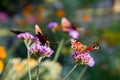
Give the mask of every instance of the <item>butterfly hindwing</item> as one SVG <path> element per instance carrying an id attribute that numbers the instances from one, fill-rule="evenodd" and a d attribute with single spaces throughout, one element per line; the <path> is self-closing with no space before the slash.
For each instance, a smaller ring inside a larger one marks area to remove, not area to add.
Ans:
<path id="1" fill-rule="evenodd" d="M 45 45 L 47 41 L 46 36 L 46 35 L 40 33 L 36 34 L 36 35 L 43 46 L 44 45 Z"/>

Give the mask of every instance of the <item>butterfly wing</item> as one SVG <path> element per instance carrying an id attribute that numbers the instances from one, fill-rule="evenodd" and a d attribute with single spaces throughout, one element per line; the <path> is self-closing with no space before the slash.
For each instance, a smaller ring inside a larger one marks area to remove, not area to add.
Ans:
<path id="1" fill-rule="evenodd" d="M 13 30 L 9 30 L 12 32 L 17 35 L 21 33 L 23 33 L 25 32 Z"/>
<path id="2" fill-rule="evenodd" d="M 97 40 L 93 38 L 93 39 L 90 40 L 92 41 L 88 42 L 94 44 L 94 46 L 88 46 L 87 50 L 90 51 L 97 50 L 95 49 L 100 49 L 102 47 L 99 46 L 100 44 Z"/>
<path id="3" fill-rule="evenodd" d="M 82 49 L 83 44 L 73 39 L 71 39 L 71 45 L 72 43 L 71 47 L 72 47 L 74 51 L 80 51 L 81 47 Z"/>
<path id="4" fill-rule="evenodd" d="M 47 39 L 46 41 L 46 36 L 42 34 L 39 33 L 37 34 L 36 35 L 43 46 L 44 44 L 45 46 Z"/>
<path id="5" fill-rule="evenodd" d="M 44 45 L 48 42 L 46 38 L 47 36 L 43 34 L 39 26 L 37 25 L 35 25 L 35 31 L 36 35 L 41 43 L 43 45 Z"/>
<path id="6" fill-rule="evenodd" d="M 35 25 L 35 34 L 40 34 L 38 33 L 42 34 L 42 32 L 39 26 L 37 25 Z"/>
<path id="7" fill-rule="evenodd" d="M 71 24 L 67 18 L 63 17 L 61 20 L 61 23 L 62 31 L 67 32 L 69 32 L 71 27 Z"/>

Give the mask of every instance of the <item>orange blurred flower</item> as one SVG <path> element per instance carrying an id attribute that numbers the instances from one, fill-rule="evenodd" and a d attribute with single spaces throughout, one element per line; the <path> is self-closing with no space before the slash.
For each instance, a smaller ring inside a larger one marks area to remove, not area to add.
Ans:
<path id="1" fill-rule="evenodd" d="M 35 7 L 31 4 L 30 4 L 24 7 L 26 8 L 23 9 L 23 13 L 24 11 L 31 12 L 34 8 Z"/>
<path id="2" fill-rule="evenodd" d="M 19 72 L 21 72 L 25 70 L 26 69 L 28 69 L 24 67 L 27 67 L 28 61 L 28 59 L 25 59 L 25 60 L 15 63 L 14 62 L 13 69 Z M 30 69 L 33 69 L 36 65 L 37 64 L 36 60 L 35 60 L 31 58 L 30 57 L 29 63 L 30 61 Z"/>
<path id="3" fill-rule="evenodd" d="M 60 17 L 64 17 L 65 15 L 65 14 L 64 10 L 60 9 L 61 10 L 58 10 L 55 12 L 56 16 Z"/>
<path id="4" fill-rule="evenodd" d="M 30 15 L 34 8 L 35 7 L 31 4 L 30 4 L 26 6 L 25 6 L 22 11 L 24 16 L 26 17 Z"/>
<path id="5" fill-rule="evenodd" d="M 45 18 L 44 16 L 37 16 L 36 19 L 37 17 L 37 22 L 40 23 L 42 23 Z"/>
<path id="6" fill-rule="evenodd" d="M 83 15 L 82 17 L 82 21 L 85 22 L 89 22 L 91 20 L 91 16 L 89 15 Z"/>
<path id="7" fill-rule="evenodd" d="M 44 6 L 40 5 L 38 8 L 39 13 L 40 12 L 45 10 Z"/>
<path id="8" fill-rule="evenodd" d="M 7 55 L 6 54 L 5 48 L 1 46 L 0 47 L 0 59 L 5 59 Z"/>
<path id="9" fill-rule="evenodd" d="M 0 60 L 0 74 L 2 72 L 4 68 L 4 64 L 2 60 Z"/>
<path id="10" fill-rule="evenodd" d="M 14 19 L 14 23 L 20 26 L 24 26 L 26 22 L 24 19 Z"/>

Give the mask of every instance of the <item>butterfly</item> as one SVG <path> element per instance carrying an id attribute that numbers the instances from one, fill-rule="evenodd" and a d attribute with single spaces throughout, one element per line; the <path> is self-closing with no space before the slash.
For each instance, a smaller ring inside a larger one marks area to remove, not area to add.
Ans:
<path id="1" fill-rule="evenodd" d="M 35 33 L 42 45 L 50 46 L 50 43 L 47 39 L 47 35 L 44 35 L 41 30 L 39 26 L 37 25 L 35 25 Z"/>
<path id="2" fill-rule="evenodd" d="M 79 28 L 75 25 L 77 24 L 72 23 L 71 25 L 70 21 L 66 18 L 64 16 L 61 20 L 61 25 L 63 33 L 64 32 L 69 32 L 70 30 L 74 30 L 80 32 L 84 30 L 83 28 Z"/>
<path id="3" fill-rule="evenodd" d="M 97 50 L 95 49 L 100 49 L 100 47 L 98 46 L 88 46 L 83 44 L 79 42 L 74 39 L 72 39 L 70 40 L 72 45 L 70 46 L 72 47 L 74 51 L 78 52 L 83 53 L 90 51 Z"/>
<path id="4" fill-rule="evenodd" d="M 44 35 L 38 25 L 35 25 L 35 32 L 36 36 L 39 40 L 41 45 L 51 46 L 50 45 L 50 43 L 47 39 L 47 35 Z M 11 30 L 11 32 L 15 33 L 17 35 L 21 33 L 26 33 L 22 31 Z"/>

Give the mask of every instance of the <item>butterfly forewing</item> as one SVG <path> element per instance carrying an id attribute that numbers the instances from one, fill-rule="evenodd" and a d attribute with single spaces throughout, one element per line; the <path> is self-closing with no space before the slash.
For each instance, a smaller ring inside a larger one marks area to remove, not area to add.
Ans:
<path id="1" fill-rule="evenodd" d="M 25 32 L 13 30 L 9 30 L 12 32 L 17 35 L 21 33 L 23 33 Z"/>

